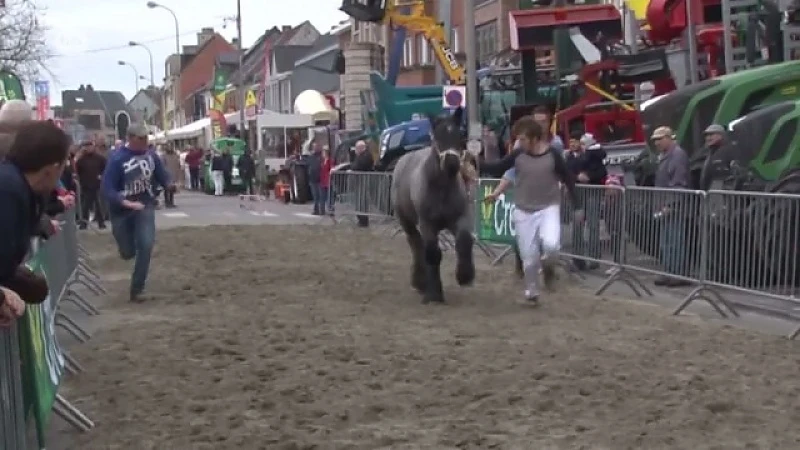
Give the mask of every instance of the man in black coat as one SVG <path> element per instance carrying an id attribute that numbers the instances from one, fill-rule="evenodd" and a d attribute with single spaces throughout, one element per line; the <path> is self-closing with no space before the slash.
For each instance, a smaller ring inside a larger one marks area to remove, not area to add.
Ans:
<path id="1" fill-rule="evenodd" d="M 230 148 L 223 148 L 222 159 L 223 165 L 222 169 L 223 173 L 224 188 L 223 192 L 230 192 L 232 185 L 232 172 L 234 167 L 234 163 Z"/>
<path id="2" fill-rule="evenodd" d="M 366 143 L 363 141 L 358 141 L 355 145 L 355 158 L 351 165 L 351 171 L 372 171 L 374 167 L 374 161 L 371 153 L 368 151 Z M 366 212 L 369 210 L 369 198 L 366 196 L 369 195 L 368 190 L 358 190 L 366 195 L 356 198 L 356 203 L 357 211 Z M 361 215 L 357 215 L 358 227 L 369 227 L 369 219 L 367 215 L 359 214 Z"/>
<path id="3" fill-rule="evenodd" d="M 250 195 L 254 195 L 255 193 L 253 184 L 256 173 L 256 165 L 251 153 L 250 150 L 246 150 L 238 159 L 236 164 L 245 194 Z"/>
<path id="4" fill-rule="evenodd" d="M 80 187 L 80 199 L 81 203 L 80 220 L 80 229 L 86 229 L 90 218 L 90 212 L 94 212 L 94 216 L 99 228 L 104 229 L 105 227 L 103 209 L 100 201 L 100 190 L 102 177 L 106 164 L 106 158 L 96 150 L 95 146 L 89 145 L 84 148 L 80 157 L 78 157 L 75 163 L 75 169 Z"/>

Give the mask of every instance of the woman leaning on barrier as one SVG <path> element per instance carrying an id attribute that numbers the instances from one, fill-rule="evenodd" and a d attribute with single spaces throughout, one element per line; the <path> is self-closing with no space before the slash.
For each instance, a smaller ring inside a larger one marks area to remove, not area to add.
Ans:
<path id="1" fill-rule="evenodd" d="M 70 142 L 66 134 L 52 123 L 30 121 L 20 125 L 16 130 L 14 138 L 4 160 L 0 165 L 0 209 L 4 214 L 0 215 L 0 264 L 0 325 L 9 325 L 24 312 L 24 302 L 37 303 L 44 301 L 47 295 L 47 284 L 44 278 L 32 272 L 23 265 L 30 248 L 31 239 L 40 234 L 40 222 L 47 206 L 46 199 L 52 194 L 58 183 L 66 162 Z"/>

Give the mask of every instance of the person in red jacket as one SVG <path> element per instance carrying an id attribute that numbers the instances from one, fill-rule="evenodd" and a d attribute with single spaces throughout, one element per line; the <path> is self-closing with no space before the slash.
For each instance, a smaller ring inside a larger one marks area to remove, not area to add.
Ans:
<path id="1" fill-rule="evenodd" d="M 329 213 L 333 211 L 333 207 L 331 195 L 331 172 L 333 168 L 333 161 L 330 154 L 330 149 L 326 146 L 324 146 L 322 154 L 323 160 L 321 166 L 320 182 L 321 192 L 324 200 L 322 205 L 327 205 L 328 211 Z"/>
<path id="2" fill-rule="evenodd" d="M 185 163 L 189 166 L 190 184 L 191 189 L 196 191 L 200 189 L 200 169 L 204 158 L 204 154 L 203 150 L 196 147 L 190 149 L 185 158 Z"/>

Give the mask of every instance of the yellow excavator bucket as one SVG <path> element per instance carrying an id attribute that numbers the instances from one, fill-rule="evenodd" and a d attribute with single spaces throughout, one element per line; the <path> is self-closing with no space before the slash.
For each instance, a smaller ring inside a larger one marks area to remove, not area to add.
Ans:
<path id="1" fill-rule="evenodd" d="M 626 3 L 629 9 L 633 11 L 637 20 L 646 20 L 646 11 L 649 4 L 650 0 L 626 0 Z"/>

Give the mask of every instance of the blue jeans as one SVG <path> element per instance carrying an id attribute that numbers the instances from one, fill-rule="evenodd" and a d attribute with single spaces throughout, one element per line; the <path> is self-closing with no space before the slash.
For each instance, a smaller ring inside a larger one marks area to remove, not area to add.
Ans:
<path id="1" fill-rule="evenodd" d="M 313 210 L 314 214 L 319 214 L 321 215 L 325 213 L 325 208 L 326 198 L 324 197 L 322 188 L 319 182 L 310 182 L 310 187 L 312 198 L 314 204 L 314 208 Z"/>
<path id="2" fill-rule="evenodd" d="M 661 224 L 660 241 L 660 258 L 666 272 L 675 275 L 686 275 L 685 258 L 685 254 L 684 225 L 683 221 L 672 218 L 665 218 L 665 222 Z"/>
<path id="3" fill-rule="evenodd" d="M 155 211 L 152 206 L 148 206 L 140 211 L 127 211 L 119 214 L 115 214 L 111 216 L 112 232 L 117 244 L 120 256 L 125 260 L 135 259 L 130 289 L 132 295 L 139 295 L 144 289 L 148 274 L 155 237 Z"/>
<path id="4" fill-rule="evenodd" d="M 321 187 L 322 201 L 322 212 L 329 211 L 329 212 L 333 210 L 332 206 L 332 202 L 330 200 L 331 187 Z"/>

